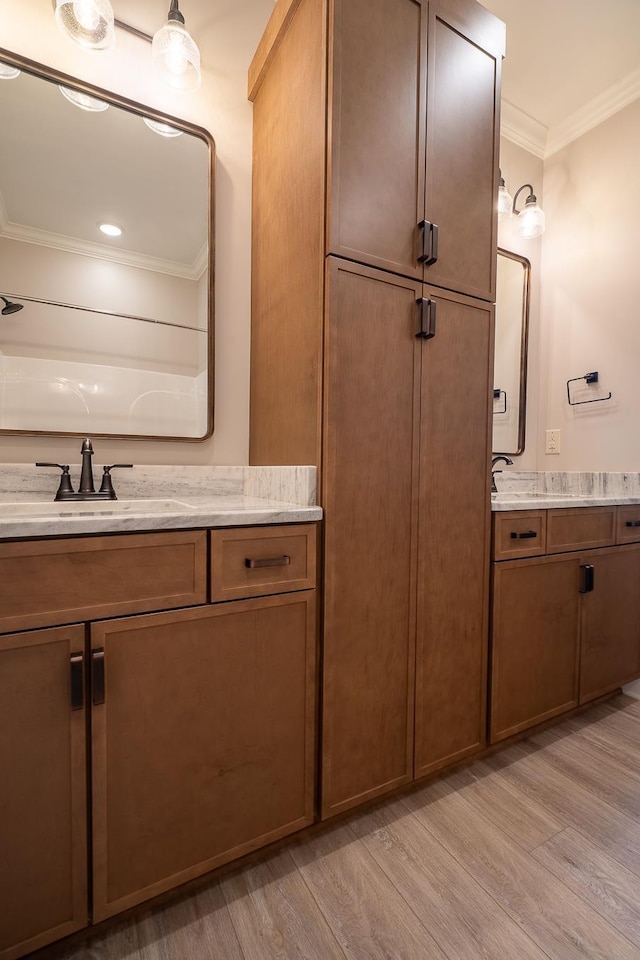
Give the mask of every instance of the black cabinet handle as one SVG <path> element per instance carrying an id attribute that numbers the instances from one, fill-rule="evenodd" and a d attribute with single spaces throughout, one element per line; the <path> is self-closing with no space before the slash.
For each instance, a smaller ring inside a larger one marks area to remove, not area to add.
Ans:
<path id="1" fill-rule="evenodd" d="M 432 239 L 431 244 L 431 253 L 429 259 L 425 260 L 425 265 L 431 265 L 437 262 L 438 258 L 439 232 L 438 224 L 432 223 L 431 228 Z"/>
<path id="2" fill-rule="evenodd" d="M 91 670 L 92 692 L 92 703 L 97 706 L 105 703 L 105 652 L 103 648 L 97 648 L 91 651 Z"/>
<path id="3" fill-rule="evenodd" d="M 420 329 L 415 338 L 428 340 L 436 336 L 436 312 L 437 306 L 436 301 L 426 298 L 419 298 L 416 302 L 420 309 Z"/>
<path id="4" fill-rule="evenodd" d="M 636 521 L 626 521 L 625 526 L 631 528 L 635 528 L 640 527 L 640 520 Z"/>
<path id="5" fill-rule="evenodd" d="M 71 708 L 72 711 L 82 710 L 84 706 L 84 655 L 81 651 L 70 654 L 70 686 Z"/>
<path id="6" fill-rule="evenodd" d="M 286 555 L 276 557 L 255 559 L 249 558 L 245 558 L 245 566 L 250 569 L 281 566 L 289 565 L 291 561 L 290 556 Z"/>
<path id="7" fill-rule="evenodd" d="M 427 265 L 431 265 L 437 261 L 438 257 L 438 225 L 427 220 L 423 220 L 419 222 L 418 226 L 422 231 L 422 252 L 417 258 L 418 262 Z"/>
<path id="8" fill-rule="evenodd" d="M 537 532 L 532 530 L 524 532 L 518 532 L 512 531 L 510 534 L 511 539 L 516 539 L 520 540 L 527 539 L 533 539 L 537 537 Z"/>
<path id="9" fill-rule="evenodd" d="M 593 591 L 595 584 L 595 569 L 593 565 L 590 564 L 580 565 L 581 579 L 581 583 L 579 592 L 585 594 Z"/>

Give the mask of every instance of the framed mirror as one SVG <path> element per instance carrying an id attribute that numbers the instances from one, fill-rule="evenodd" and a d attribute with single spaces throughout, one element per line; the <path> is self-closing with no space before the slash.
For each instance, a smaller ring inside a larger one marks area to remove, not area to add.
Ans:
<path id="1" fill-rule="evenodd" d="M 497 286 L 495 318 L 494 388 L 492 452 L 519 456 L 525 449 L 528 338 L 530 299 L 530 283 L 531 265 L 529 259 L 499 247 L 497 259 Z"/>
<path id="2" fill-rule="evenodd" d="M 0 49 L 0 128 L 2 132 L 0 170 L 0 434 L 47 434 L 192 441 L 204 440 L 213 432 L 214 284 L 214 143 L 208 131 L 73 79 Z"/>

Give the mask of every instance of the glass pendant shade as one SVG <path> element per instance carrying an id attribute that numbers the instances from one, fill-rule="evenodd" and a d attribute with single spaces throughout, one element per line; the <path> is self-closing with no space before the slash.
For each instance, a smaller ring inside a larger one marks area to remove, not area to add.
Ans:
<path id="1" fill-rule="evenodd" d="M 0 79 L 13 79 L 17 78 L 20 74 L 20 70 L 9 65 L 4 63 L 0 62 Z"/>
<path id="2" fill-rule="evenodd" d="M 523 209 L 519 214 L 516 221 L 515 230 L 518 236 L 523 239 L 531 239 L 539 236 L 543 234 L 545 229 L 545 214 L 538 204 L 536 198 L 532 195 L 527 200 Z"/>
<path id="3" fill-rule="evenodd" d="M 513 198 L 511 197 L 503 179 L 501 177 L 498 192 L 498 221 L 503 222 L 510 219 L 512 215 L 512 210 Z"/>
<path id="4" fill-rule="evenodd" d="M 166 138 L 173 138 L 181 136 L 184 132 L 168 124 L 145 117 L 143 117 L 144 122 L 149 129 Z"/>
<path id="5" fill-rule="evenodd" d="M 109 0 L 56 0 L 56 7 L 55 14 L 57 23 L 60 29 L 75 42 L 87 50 L 106 50 L 113 46 L 115 42 L 114 13 Z"/>
<path id="6" fill-rule="evenodd" d="M 89 112 L 101 112 L 107 110 L 110 105 L 106 102 L 77 90 L 60 85 L 59 88 L 64 97 L 75 106 L 80 108 Z"/>
<path id="7" fill-rule="evenodd" d="M 153 60 L 160 69 L 164 79 L 169 85 L 177 89 L 186 91 L 195 90 L 200 84 L 201 79 L 200 66 L 200 53 L 197 45 L 181 22 L 175 19 L 169 19 L 165 25 L 154 35 L 152 43 L 152 52 Z"/>

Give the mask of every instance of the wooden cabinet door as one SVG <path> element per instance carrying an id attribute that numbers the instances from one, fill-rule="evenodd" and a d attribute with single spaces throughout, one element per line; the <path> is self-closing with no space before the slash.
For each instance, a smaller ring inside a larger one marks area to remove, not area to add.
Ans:
<path id="1" fill-rule="evenodd" d="M 77 626 L 0 636 L 0 959 L 12 960 L 88 925 L 86 826 L 86 765 L 83 661 L 84 653 L 84 627 Z M 72 704 L 72 670 L 74 699 Z"/>
<path id="2" fill-rule="evenodd" d="M 326 336 L 325 447 L 321 500 L 325 511 L 325 561 L 323 685 L 322 814 L 325 818 L 412 780 L 413 760 L 415 585 L 420 364 L 421 342 L 416 337 L 421 284 L 330 258 L 328 265 Z"/>
<path id="3" fill-rule="evenodd" d="M 490 499 L 488 469 L 491 434 L 490 372 L 492 367 L 492 305 L 426 288 L 425 296 L 432 297 L 436 315 L 435 337 L 423 341 L 420 470 L 420 493 L 417 610 L 415 775 L 419 777 L 469 754 L 484 746 L 488 631 L 488 581 L 490 542 Z"/>
<path id="4" fill-rule="evenodd" d="M 493 611 L 490 740 L 496 742 L 576 706 L 578 702 L 580 603 L 580 558 L 573 555 L 504 562 L 493 564 Z"/>
<path id="5" fill-rule="evenodd" d="M 304 592 L 110 621 L 91 625 L 93 777 L 94 918 L 105 918 L 309 824 L 313 819 L 316 647 L 315 591 Z"/>
<path id="6" fill-rule="evenodd" d="M 580 702 L 586 702 L 640 677 L 640 619 L 638 615 L 638 598 L 640 594 L 640 546 L 607 549 L 580 556 L 581 564 L 592 566 L 593 589 L 582 596 L 582 615 L 580 681 Z"/>
<path id="7" fill-rule="evenodd" d="M 330 89 L 327 252 L 411 277 L 422 277 L 422 266 L 417 260 L 418 223 L 424 218 L 424 166 L 426 103 L 426 46 L 427 0 L 335 0 L 329 55 Z"/>
<path id="8" fill-rule="evenodd" d="M 495 299 L 499 122 L 501 61 L 504 47 L 504 24 L 473 0 L 431 0 L 429 7 L 427 135 L 426 152 L 426 219 L 437 226 L 437 261 L 425 265 L 424 278 L 426 282 L 491 301 Z"/>

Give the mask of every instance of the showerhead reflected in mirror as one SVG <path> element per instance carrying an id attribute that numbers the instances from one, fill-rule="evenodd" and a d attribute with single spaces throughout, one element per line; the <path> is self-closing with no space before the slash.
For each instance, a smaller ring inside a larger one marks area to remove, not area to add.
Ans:
<path id="1" fill-rule="evenodd" d="M 7 298 L 2 295 L 0 298 L 5 304 L 1 311 L 2 316 L 6 316 L 11 315 L 18 312 L 23 309 L 23 304 L 16 303 L 11 301 Z"/>
<path id="2" fill-rule="evenodd" d="M 0 279 L 2 324 L 0 328 L 0 432 L 201 440 L 213 430 L 213 218 L 212 213 L 214 144 L 207 131 L 131 102 L 0 50 L 0 62 L 21 72 L 0 86 L 0 121 L 4 135 L 0 155 Z M 110 109 L 88 109 L 86 104 L 98 103 Z"/>
<path id="3" fill-rule="evenodd" d="M 528 339 L 531 264 L 528 259 L 499 247 L 497 261 L 497 288 L 495 314 L 493 433 L 492 449 L 494 453 L 521 455 L 525 446 Z"/>

